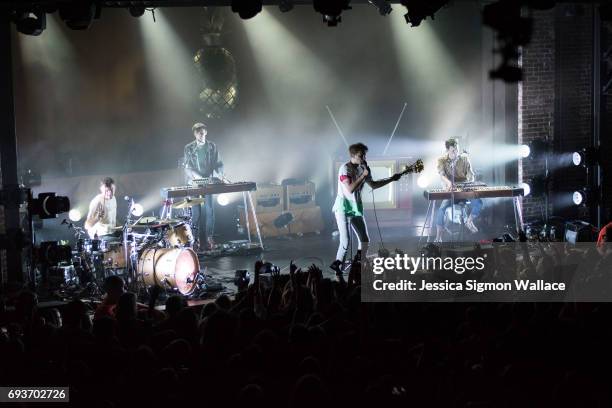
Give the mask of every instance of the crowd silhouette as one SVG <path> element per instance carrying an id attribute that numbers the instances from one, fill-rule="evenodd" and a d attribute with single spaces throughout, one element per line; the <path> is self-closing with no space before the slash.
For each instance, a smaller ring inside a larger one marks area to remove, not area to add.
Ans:
<path id="1" fill-rule="evenodd" d="M 94 309 L 77 298 L 61 308 L 38 309 L 36 295 L 24 289 L 14 300 L 14 309 L 1 308 L 0 375 L 1 385 L 28 386 L 69 386 L 71 405 L 94 407 L 165 407 L 192 404 L 196 406 L 261 406 L 269 407 L 376 406 L 519 407 L 611 406 L 610 390 L 606 373 L 612 359 L 612 331 L 607 321 L 612 318 L 612 305 L 605 303 L 362 303 L 360 296 L 360 264 L 354 264 L 346 278 L 328 279 L 314 264 L 304 270 L 292 263 L 288 274 L 260 274 L 263 265 L 259 260 L 253 267 L 254 282 L 242 285 L 234 299 L 224 295 L 200 308 L 188 307 L 182 296 L 168 296 L 164 313 L 152 308 L 160 291 L 152 289 L 150 306 L 139 304 L 135 294 L 125 291 L 122 279 L 114 275 L 105 281 L 106 298 Z"/>

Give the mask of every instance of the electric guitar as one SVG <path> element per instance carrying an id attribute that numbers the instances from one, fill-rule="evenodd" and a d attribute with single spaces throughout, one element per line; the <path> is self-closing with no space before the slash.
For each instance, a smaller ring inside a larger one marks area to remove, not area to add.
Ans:
<path id="1" fill-rule="evenodd" d="M 405 175 L 409 173 L 419 173 L 423 171 L 424 169 L 424 165 L 422 159 L 417 159 L 416 162 L 411 165 L 405 165 L 403 169 L 399 174 L 401 176 Z"/>

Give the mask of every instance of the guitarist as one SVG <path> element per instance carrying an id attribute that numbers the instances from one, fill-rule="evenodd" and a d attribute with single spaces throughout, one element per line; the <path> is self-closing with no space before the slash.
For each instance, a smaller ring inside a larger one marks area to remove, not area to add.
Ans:
<path id="1" fill-rule="evenodd" d="M 115 184 L 113 179 L 109 177 L 104 177 L 100 183 L 100 193 L 95 196 L 90 202 L 88 214 L 84 226 L 90 238 L 95 240 L 98 236 L 109 234 L 116 225 L 116 211 L 117 205 L 115 195 Z"/>
<path id="2" fill-rule="evenodd" d="M 214 174 L 221 176 L 223 172 L 223 165 L 216 144 L 207 139 L 207 126 L 203 123 L 194 123 L 192 130 L 195 140 L 187 144 L 184 149 L 184 167 L 186 182 L 192 186 L 194 179 L 212 178 Z M 213 237 L 214 227 L 214 196 L 208 195 L 203 203 L 194 207 L 194 224 L 198 229 L 198 235 L 199 249 L 203 250 L 207 244 L 208 249 L 214 249 L 214 243 Z"/>
<path id="3" fill-rule="evenodd" d="M 401 174 L 397 173 L 388 178 L 377 180 L 372 179 L 371 172 L 366 161 L 367 146 L 361 143 L 349 146 L 350 161 L 340 166 L 338 176 L 337 196 L 332 211 L 334 212 L 339 232 L 340 241 L 335 261 L 329 267 L 335 271 L 337 276 L 342 276 L 342 267 L 348 247 L 349 239 L 349 222 L 358 239 L 358 250 L 353 262 L 360 260 L 364 261 L 367 253 L 369 238 L 364 216 L 361 194 L 365 182 L 374 190 L 401 178 Z"/>

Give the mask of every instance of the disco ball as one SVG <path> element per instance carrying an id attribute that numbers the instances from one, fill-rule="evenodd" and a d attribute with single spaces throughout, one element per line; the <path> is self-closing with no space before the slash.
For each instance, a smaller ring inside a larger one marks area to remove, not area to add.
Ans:
<path id="1" fill-rule="evenodd" d="M 238 84 L 234 57 L 228 50 L 219 45 L 207 45 L 197 51 L 194 56 L 194 63 L 201 77 L 199 97 L 199 108 L 200 112 L 210 119 L 217 119 L 235 108 L 238 98 Z"/>

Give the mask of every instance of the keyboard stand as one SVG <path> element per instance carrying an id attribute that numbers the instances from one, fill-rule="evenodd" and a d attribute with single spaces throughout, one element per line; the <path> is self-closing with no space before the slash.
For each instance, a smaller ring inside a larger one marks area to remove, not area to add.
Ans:
<path id="1" fill-rule="evenodd" d="M 252 196 L 250 191 L 243 191 L 243 200 L 245 212 L 246 228 L 247 231 L 249 244 L 252 244 L 251 232 L 250 231 L 249 211 L 249 207 L 254 220 L 258 239 L 262 252 L 264 250 L 264 246 L 262 240 L 260 229 L 256 213 L 254 204 L 253 203 Z M 248 204 L 251 205 L 247 205 L 247 199 L 248 197 Z"/>
<path id="2" fill-rule="evenodd" d="M 424 230 L 428 227 L 428 233 L 426 242 L 429 242 L 431 234 L 431 231 L 435 217 L 436 200 L 428 200 L 428 206 L 425 220 L 424 221 L 419 239 L 419 244 L 423 238 Z M 427 223 L 429 219 L 429 224 Z"/>
<path id="3" fill-rule="evenodd" d="M 517 235 L 520 231 L 524 231 L 524 226 L 522 213 L 520 205 L 519 197 L 515 196 L 514 198 L 513 196 L 513 204 L 515 220 L 515 224 L 517 232 Z"/>

